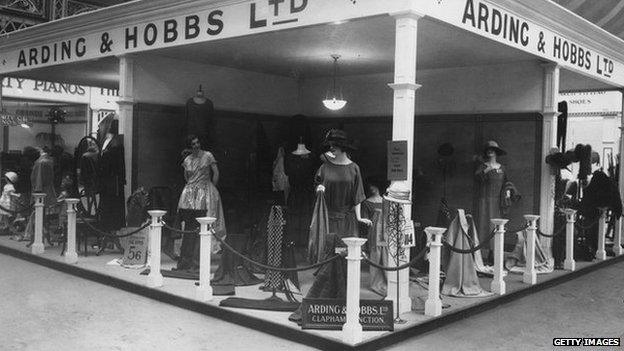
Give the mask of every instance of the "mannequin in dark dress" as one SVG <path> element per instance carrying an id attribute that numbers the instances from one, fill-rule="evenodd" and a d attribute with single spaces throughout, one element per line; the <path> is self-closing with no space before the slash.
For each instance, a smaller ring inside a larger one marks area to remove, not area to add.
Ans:
<path id="1" fill-rule="evenodd" d="M 212 101 L 205 97 L 201 85 L 200 86 L 195 96 L 187 100 L 185 113 L 187 126 L 187 135 L 196 135 L 200 138 L 200 142 L 206 147 L 210 149 L 214 148 L 215 144 L 215 138 L 213 134 L 212 121 L 212 117 L 214 113 L 214 107 Z"/>
<path id="2" fill-rule="evenodd" d="M 290 192 L 287 201 L 288 214 L 287 221 L 287 234 L 291 241 L 295 242 L 297 246 L 305 246 L 310 228 L 312 209 L 314 202 L 313 185 L 315 158 L 302 142 L 298 148 L 287 155 L 285 165 L 285 172 L 288 177 L 290 188 Z"/>
<path id="3" fill-rule="evenodd" d="M 125 203 L 124 196 L 125 174 L 124 152 L 123 139 L 118 133 L 118 120 L 113 120 L 102 143 L 99 161 L 100 197 L 99 213 L 100 227 L 103 230 L 114 232 L 125 226 Z M 100 252 L 107 246 L 104 242 L 101 247 Z"/>

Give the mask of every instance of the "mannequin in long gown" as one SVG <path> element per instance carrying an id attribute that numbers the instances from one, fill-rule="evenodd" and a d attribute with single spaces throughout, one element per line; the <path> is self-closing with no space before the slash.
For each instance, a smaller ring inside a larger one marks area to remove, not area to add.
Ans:
<path id="1" fill-rule="evenodd" d="M 185 112 L 187 127 L 187 135 L 198 135 L 203 146 L 209 149 L 214 149 L 216 143 L 213 131 L 213 123 L 212 119 L 214 112 L 214 106 L 211 100 L 205 97 L 201 84 L 195 96 L 187 100 Z"/>
<path id="2" fill-rule="evenodd" d="M 287 222 L 287 236 L 299 246 L 306 246 L 312 215 L 312 207 L 314 203 L 313 184 L 315 160 L 311 152 L 306 148 L 304 144 L 300 143 L 297 149 L 286 155 L 285 163 L 285 172 L 288 177 L 290 186 L 290 191 L 287 200 L 288 215 Z"/>

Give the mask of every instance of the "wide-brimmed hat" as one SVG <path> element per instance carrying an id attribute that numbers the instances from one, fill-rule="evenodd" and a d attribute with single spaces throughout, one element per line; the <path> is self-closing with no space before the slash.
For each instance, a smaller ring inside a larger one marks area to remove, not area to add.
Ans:
<path id="1" fill-rule="evenodd" d="M 17 173 L 13 172 L 6 172 L 4 176 L 12 183 L 16 183 L 18 179 L 18 177 Z"/>
<path id="2" fill-rule="evenodd" d="M 389 201 L 398 203 L 407 204 L 411 204 L 410 197 L 410 189 L 398 182 L 395 182 L 391 184 L 383 198 Z"/>
<path id="3" fill-rule="evenodd" d="M 490 140 L 491 141 L 487 141 L 484 146 L 483 151 L 484 154 L 490 149 L 494 150 L 498 157 L 499 156 L 505 155 L 507 154 L 503 149 L 499 147 L 498 143 L 496 141 Z"/>
<path id="4" fill-rule="evenodd" d="M 323 147 L 329 147 L 333 146 L 345 150 L 356 150 L 356 148 L 349 140 L 346 132 L 342 130 L 338 129 L 330 129 L 327 133 L 323 142 Z"/>

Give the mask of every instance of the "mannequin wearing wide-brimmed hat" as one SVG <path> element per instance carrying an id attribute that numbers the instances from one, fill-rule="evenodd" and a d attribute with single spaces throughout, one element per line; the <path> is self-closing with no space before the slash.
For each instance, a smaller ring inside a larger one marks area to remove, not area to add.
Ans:
<path id="1" fill-rule="evenodd" d="M 333 129 L 326 134 L 324 146 L 329 149 L 330 156 L 317 171 L 315 178 L 317 192 L 323 192 L 327 210 L 328 233 L 313 233 L 314 225 L 311 229 L 309 247 L 322 252 L 324 257 L 335 255 L 335 247 L 344 246 L 340 238 L 359 236 L 358 223 L 368 226 L 372 225 L 372 221 L 361 216 L 360 207 L 365 198 L 361 173 L 358 165 L 349 159 L 347 152 L 353 150 L 345 132 L 341 130 Z M 305 298 L 333 298 L 344 299 L 346 295 L 346 259 L 340 259 L 320 268 L 316 275 L 314 283 L 307 293 Z M 299 308 L 288 319 L 299 322 L 301 318 L 301 312 Z M 314 236 L 325 235 L 322 239 Z"/>
<path id="2" fill-rule="evenodd" d="M 493 141 L 488 141 L 484 146 L 483 152 L 484 162 L 480 164 L 475 173 L 479 185 L 477 211 L 477 225 L 479 240 L 484 245 L 482 251 L 483 256 L 487 258 L 490 253 L 490 241 L 484 243 L 484 239 L 488 237 L 493 228 L 490 220 L 493 218 L 501 218 L 501 192 L 505 183 L 507 182 L 507 176 L 504 167 L 497 161 L 497 157 L 507 154 L 504 150 L 500 148 L 497 142 Z M 509 196 L 508 193 L 503 196 Z"/>

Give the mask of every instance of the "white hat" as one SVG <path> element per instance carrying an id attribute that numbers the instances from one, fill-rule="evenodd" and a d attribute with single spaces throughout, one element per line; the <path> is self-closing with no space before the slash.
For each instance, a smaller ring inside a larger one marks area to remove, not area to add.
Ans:
<path id="1" fill-rule="evenodd" d="M 18 179 L 18 177 L 17 173 L 13 172 L 6 172 L 5 174 L 5 178 L 6 178 L 12 183 L 16 183 Z"/>
<path id="2" fill-rule="evenodd" d="M 405 204 L 411 204 L 410 197 L 410 190 L 406 187 L 397 182 L 393 182 L 387 190 L 386 195 L 383 196 L 383 198 L 389 201 L 394 202 Z"/>

